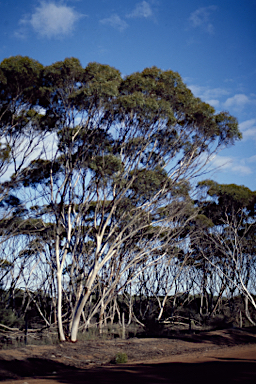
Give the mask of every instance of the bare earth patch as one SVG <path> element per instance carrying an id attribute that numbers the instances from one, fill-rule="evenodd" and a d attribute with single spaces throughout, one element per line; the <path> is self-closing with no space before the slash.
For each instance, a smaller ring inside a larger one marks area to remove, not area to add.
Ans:
<path id="1" fill-rule="evenodd" d="M 103 341 L 84 341 L 73 344 L 67 343 L 51 346 L 27 346 L 22 348 L 5 350 L 0 350 L 0 380 L 8 384 L 12 383 L 19 384 L 51 384 L 64 383 L 68 384 L 103 383 L 141 384 L 162 383 L 178 384 L 189 383 L 213 383 L 217 384 L 238 383 L 256 383 L 256 334 L 241 330 L 234 329 L 208 332 L 195 335 L 185 335 L 173 338 L 136 338 L 125 340 L 118 339 Z M 127 353 L 129 363 L 121 365 L 110 364 L 118 352 Z"/>

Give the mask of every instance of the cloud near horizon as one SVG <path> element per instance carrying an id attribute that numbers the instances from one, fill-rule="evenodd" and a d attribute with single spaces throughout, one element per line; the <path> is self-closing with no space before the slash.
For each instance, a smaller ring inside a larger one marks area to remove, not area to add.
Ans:
<path id="1" fill-rule="evenodd" d="M 70 7 L 65 5 L 58 4 L 52 1 L 48 2 L 44 1 L 41 1 L 39 6 L 35 8 L 35 12 L 30 16 L 20 20 L 20 24 L 29 25 L 42 37 L 53 38 L 51 37 L 57 38 L 69 35 L 73 30 L 77 21 L 86 15 L 80 14 Z"/>
<path id="2" fill-rule="evenodd" d="M 249 98 L 247 95 L 243 94 L 235 94 L 234 96 L 229 98 L 225 101 L 224 106 L 227 108 L 231 108 L 231 107 L 238 110 L 242 110 L 245 106 L 250 105 L 256 105 L 256 100 L 254 99 Z"/>
<path id="3" fill-rule="evenodd" d="M 216 155 L 210 164 L 213 166 L 213 170 L 216 172 L 220 170 L 224 172 L 232 172 L 241 175 L 249 175 L 253 173 L 250 167 L 245 164 L 248 162 L 253 162 L 248 160 L 250 159 L 240 159 L 232 157 Z"/>
<path id="4" fill-rule="evenodd" d="M 256 106 L 256 100 L 255 95 L 251 94 L 252 95 L 240 94 L 235 94 L 230 97 L 226 97 L 232 93 L 229 89 L 221 88 L 212 88 L 205 86 L 200 86 L 193 84 L 188 84 L 188 88 L 192 91 L 195 96 L 200 98 L 204 102 L 208 103 L 218 110 L 227 109 L 227 110 L 232 109 L 237 112 L 241 112 L 244 108 L 252 106 Z"/>
<path id="5" fill-rule="evenodd" d="M 247 120 L 239 124 L 239 128 L 241 131 L 243 135 L 243 139 L 245 140 L 252 139 L 256 141 L 256 120 L 255 118 L 253 119 Z"/>
<path id="6" fill-rule="evenodd" d="M 192 92 L 195 96 L 200 98 L 205 102 L 211 105 L 215 108 L 219 108 L 221 104 L 219 98 L 229 95 L 229 91 L 223 88 L 210 88 L 205 86 L 201 86 L 190 84 L 192 85 L 188 85 L 188 87 Z"/>

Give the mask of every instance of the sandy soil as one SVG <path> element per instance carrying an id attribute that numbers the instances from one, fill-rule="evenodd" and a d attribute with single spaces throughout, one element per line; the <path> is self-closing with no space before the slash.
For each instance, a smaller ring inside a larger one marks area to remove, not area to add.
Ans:
<path id="1" fill-rule="evenodd" d="M 8 384 L 57 384 L 61 383 L 72 384 L 100 383 L 147 384 L 168 383 L 172 384 L 195 383 L 199 384 L 204 383 L 226 384 L 231 383 L 256 383 L 256 333 L 242 330 L 223 330 L 193 335 L 185 335 L 173 338 L 151 338 L 139 339 L 135 338 L 126 340 L 86 341 L 73 344 L 65 343 L 53 346 L 27 346 L 23 348 L 4 350 L 0 350 L 0 380 Z M 121 365 L 115 365 L 111 363 L 118 352 L 126 353 L 128 357 L 128 363 Z"/>

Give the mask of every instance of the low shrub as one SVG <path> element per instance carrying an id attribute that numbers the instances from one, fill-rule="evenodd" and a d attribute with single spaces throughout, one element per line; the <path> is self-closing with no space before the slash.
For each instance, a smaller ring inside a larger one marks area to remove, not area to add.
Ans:
<path id="1" fill-rule="evenodd" d="M 124 353 L 117 353 L 117 354 L 114 361 L 116 365 L 117 364 L 122 364 L 127 363 L 128 359 L 127 355 Z"/>

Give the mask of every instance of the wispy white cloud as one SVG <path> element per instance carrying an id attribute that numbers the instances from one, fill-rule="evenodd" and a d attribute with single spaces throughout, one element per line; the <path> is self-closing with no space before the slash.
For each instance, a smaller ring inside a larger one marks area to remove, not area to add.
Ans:
<path id="1" fill-rule="evenodd" d="M 190 24 L 191 22 L 192 27 L 196 28 L 200 28 L 204 30 L 206 32 L 210 34 L 214 34 L 214 27 L 212 23 L 210 21 L 210 16 L 217 8 L 217 7 L 213 5 L 211 6 L 198 8 L 196 11 L 192 12 L 189 18 Z"/>
<path id="2" fill-rule="evenodd" d="M 100 20 L 100 23 L 103 24 L 108 25 L 119 30 L 121 32 L 125 30 L 129 25 L 124 19 L 124 18 L 128 19 L 143 18 L 147 19 L 151 18 L 154 19 L 154 15 L 152 9 L 148 1 L 143 1 L 141 2 L 136 4 L 135 8 L 129 13 L 128 13 L 122 18 L 117 14 L 115 13 L 110 16 Z M 154 0 L 151 0 L 151 3 L 154 3 Z"/>
<path id="3" fill-rule="evenodd" d="M 200 98 L 205 102 L 209 103 L 211 105 L 216 108 L 220 108 L 221 103 L 219 99 L 224 96 L 226 96 L 230 93 L 227 89 L 221 88 L 210 88 L 210 87 L 194 85 L 192 84 L 193 85 L 188 85 L 188 86 L 191 90 L 195 96 Z"/>
<path id="4" fill-rule="evenodd" d="M 14 30 L 14 37 L 19 39 L 22 40 L 26 39 L 27 37 L 27 30 L 23 25 L 22 27 L 22 23 L 18 23 L 21 25 L 15 32 Z"/>
<path id="5" fill-rule="evenodd" d="M 238 174 L 244 176 L 248 175 L 253 173 L 252 169 L 249 167 L 245 165 L 234 163 L 229 170 L 230 172 L 230 169 L 233 173 Z"/>
<path id="6" fill-rule="evenodd" d="M 256 162 L 256 155 L 250 157 L 246 160 L 250 163 L 252 163 Z"/>
<path id="7" fill-rule="evenodd" d="M 243 93 L 235 94 L 227 98 L 227 96 L 231 94 L 231 91 L 227 88 L 212 88 L 205 86 L 200 86 L 193 84 L 188 84 L 188 86 L 191 90 L 195 96 L 201 98 L 203 101 L 208 103 L 214 107 L 218 110 L 225 109 L 232 109 L 237 112 L 241 112 L 245 108 L 249 106 L 256 106 L 256 98 L 254 94 L 247 95 Z"/>
<path id="8" fill-rule="evenodd" d="M 241 131 L 243 135 L 243 139 L 246 140 L 251 139 L 256 140 L 256 119 L 249 119 L 251 120 L 247 120 L 239 124 L 239 128 Z"/>
<path id="9" fill-rule="evenodd" d="M 150 5 L 147 1 L 143 1 L 139 3 L 137 3 L 135 8 L 132 12 L 126 15 L 127 18 L 148 18 L 153 16 L 153 12 Z"/>
<path id="10" fill-rule="evenodd" d="M 20 24 L 26 25 L 30 25 L 40 36 L 50 38 L 55 37 L 62 37 L 68 35 L 72 32 L 74 28 L 76 23 L 80 18 L 86 16 L 77 12 L 72 8 L 63 4 L 50 1 L 51 2 L 41 1 L 39 6 L 35 8 L 35 12 L 28 16 L 20 20 Z"/>
<path id="11" fill-rule="evenodd" d="M 205 100 L 206 102 L 212 106 L 217 109 L 218 108 L 220 107 L 220 101 L 216 99 L 208 99 L 210 100 Z"/>
<path id="12" fill-rule="evenodd" d="M 154 17 L 152 9 L 148 1 L 143 1 L 138 3 L 137 3 L 134 9 L 129 13 L 125 15 L 125 18 L 129 19 L 130 18 L 152 18 Z M 129 26 L 127 22 L 117 14 L 112 14 L 111 16 L 100 20 L 100 23 L 103 24 L 108 25 L 119 30 L 119 31 L 123 31 L 124 30 Z M 153 0 L 151 0 L 152 3 Z"/>
<path id="13" fill-rule="evenodd" d="M 100 23 L 107 25 L 111 25 L 110 26 L 115 28 L 121 31 L 122 31 L 128 27 L 128 25 L 125 20 L 121 19 L 117 14 L 114 14 L 108 18 L 103 18 L 105 19 L 100 20 Z"/>
<path id="14" fill-rule="evenodd" d="M 234 157 L 222 156 L 218 155 L 211 161 L 211 165 L 213 169 L 217 172 L 221 171 L 224 172 L 230 172 L 241 175 L 249 175 L 253 173 L 252 169 L 247 165 L 246 166 L 247 160 L 248 159 L 241 159 L 243 160 Z"/>
<path id="15" fill-rule="evenodd" d="M 229 108 L 233 108 L 237 110 L 242 110 L 245 106 L 252 105 L 256 105 L 256 100 L 255 98 L 251 98 L 244 94 L 237 94 L 227 99 L 224 104 L 224 107 Z"/>

